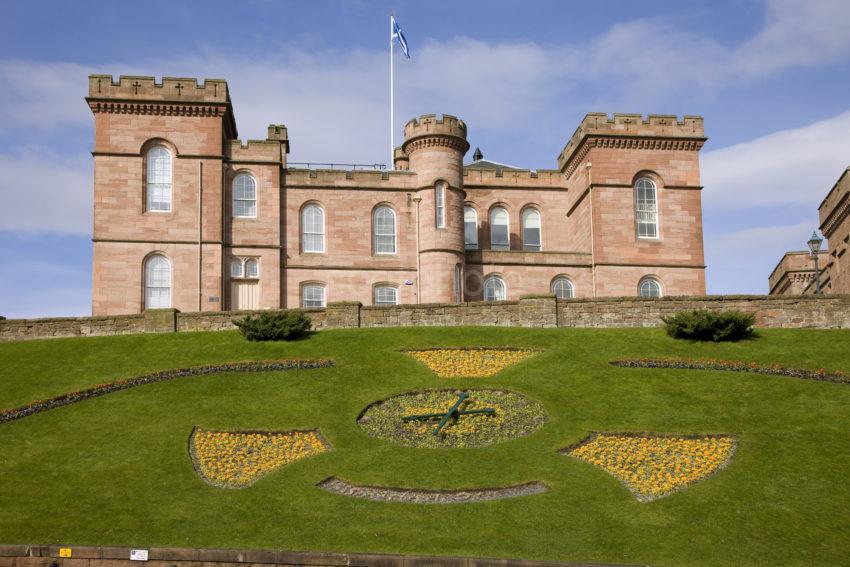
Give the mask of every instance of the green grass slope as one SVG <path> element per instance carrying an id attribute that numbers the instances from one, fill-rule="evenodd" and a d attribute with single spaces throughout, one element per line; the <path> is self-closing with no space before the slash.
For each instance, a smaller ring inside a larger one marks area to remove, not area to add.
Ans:
<path id="1" fill-rule="evenodd" d="M 719 371 L 625 369 L 608 365 L 614 358 L 678 356 L 734 359 L 850 371 L 850 331 L 761 330 L 757 339 L 733 344 L 696 344 L 669 339 L 660 329 L 617 330 L 422 328 L 324 331 L 294 343 L 247 343 L 235 332 L 156 335 L 0 343 L 0 408 L 11 407 L 111 380 L 169 368 L 235 360 L 332 357 L 337 363 L 332 369 L 209 375 L 141 386 L 0 425 L 0 542 L 264 548 L 493 556 L 662 565 L 841 565 L 850 553 L 846 514 L 850 501 L 850 385 Z M 417 388 L 477 386 L 511 388 L 545 404 L 550 420 L 533 435 L 491 447 L 459 450 L 402 448 L 365 435 L 355 421 L 362 408 L 378 399 Z M 595 431 L 729 433 L 738 436 L 738 449 L 728 469 L 681 492 L 649 503 L 639 503 L 618 480 L 599 469 L 556 452 Z M 197 477 L 187 454 L 188 436 L 195 425 L 211 429 L 320 429 L 335 450 L 273 472 L 245 490 L 226 490 L 208 486 Z M 541 480 L 552 488 L 546 494 L 475 504 L 434 505 L 370 502 L 327 493 L 314 485 L 332 475 L 363 484 L 439 489 L 501 486 Z M 536 347 L 545 351 L 491 378 L 440 379 L 398 349 L 437 346 L 490 346 Z"/>

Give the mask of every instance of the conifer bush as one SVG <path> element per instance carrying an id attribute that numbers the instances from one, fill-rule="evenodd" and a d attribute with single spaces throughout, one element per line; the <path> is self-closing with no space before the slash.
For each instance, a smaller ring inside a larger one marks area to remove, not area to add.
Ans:
<path id="1" fill-rule="evenodd" d="M 243 336 L 248 340 L 253 341 L 284 340 L 289 341 L 297 339 L 303 336 L 310 330 L 312 322 L 305 314 L 299 311 L 275 311 L 262 313 L 256 316 L 248 315 L 242 319 L 234 320 L 234 324 L 238 327 Z"/>
<path id="2" fill-rule="evenodd" d="M 726 341 L 735 341 L 752 336 L 755 319 L 754 315 L 735 310 L 716 312 L 705 309 L 680 311 L 672 316 L 662 317 L 668 335 L 675 338 L 717 342 Z"/>

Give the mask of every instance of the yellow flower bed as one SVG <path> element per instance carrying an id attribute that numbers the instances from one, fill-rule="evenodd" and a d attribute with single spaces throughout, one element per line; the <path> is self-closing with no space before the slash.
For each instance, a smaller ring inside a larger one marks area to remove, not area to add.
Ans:
<path id="1" fill-rule="evenodd" d="M 315 431 L 263 432 L 241 432 L 215 431 L 195 428 L 190 439 L 190 452 L 197 472 L 206 481 L 217 486 L 229 488 L 242 488 L 248 486 L 270 471 L 301 459 L 328 451 L 329 447 Z"/>
<path id="2" fill-rule="evenodd" d="M 653 500 L 682 489 L 715 473 L 728 462 L 735 450 L 735 443 L 733 437 L 708 435 L 699 437 L 669 436 L 646 434 L 639 435 L 621 434 L 596 434 L 581 444 L 567 451 L 572 456 L 602 468 L 623 482 L 641 502 Z"/>
<path id="3" fill-rule="evenodd" d="M 411 356 L 423 363 L 440 377 L 481 377 L 492 376 L 506 368 L 523 360 L 536 353 L 533 349 L 495 349 L 484 348 L 462 349 L 441 348 L 435 349 L 408 351 Z"/>

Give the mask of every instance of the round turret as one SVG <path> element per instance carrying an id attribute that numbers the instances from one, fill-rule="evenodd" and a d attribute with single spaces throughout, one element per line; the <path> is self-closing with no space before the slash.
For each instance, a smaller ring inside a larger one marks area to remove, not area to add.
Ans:
<path id="1" fill-rule="evenodd" d="M 454 116 L 429 114 L 409 121 L 404 128 L 405 140 L 400 149 L 408 156 L 409 170 L 417 175 L 417 201 L 419 225 L 420 301 L 428 303 L 446 303 L 461 300 L 460 283 L 465 263 L 464 245 L 463 206 L 465 195 L 463 188 L 463 158 L 469 147 L 466 137 L 467 129 L 463 121 Z"/>
<path id="2" fill-rule="evenodd" d="M 395 147 L 393 155 L 393 165 L 395 170 L 404 171 L 409 170 L 409 158 L 405 152 L 403 151 L 401 147 Z"/>

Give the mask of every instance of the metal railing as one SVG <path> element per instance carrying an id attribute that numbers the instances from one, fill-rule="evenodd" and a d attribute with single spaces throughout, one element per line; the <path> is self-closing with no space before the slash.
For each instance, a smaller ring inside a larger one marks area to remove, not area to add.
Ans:
<path id="1" fill-rule="evenodd" d="M 382 171 L 387 169 L 386 164 L 357 164 L 335 163 L 305 162 L 287 162 L 287 166 L 299 166 L 308 169 L 325 169 L 354 170 L 371 170 Z"/>

